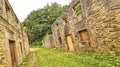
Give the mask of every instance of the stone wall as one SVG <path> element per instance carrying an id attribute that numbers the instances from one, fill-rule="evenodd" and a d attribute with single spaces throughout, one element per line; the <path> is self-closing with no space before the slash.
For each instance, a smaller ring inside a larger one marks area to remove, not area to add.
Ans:
<path id="1" fill-rule="evenodd" d="M 46 37 L 42 42 L 44 47 L 50 48 L 54 48 L 55 47 L 52 35 L 50 35 Z"/>
<path id="2" fill-rule="evenodd" d="M 98 52 L 113 53 L 119 54 L 120 51 L 119 48 L 120 43 L 119 38 L 120 35 L 118 34 L 120 33 L 119 30 L 119 23 L 120 19 L 119 21 L 120 15 L 119 17 L 120 13 L 119 14 L 120 7 L 119 9 L 120 5 L 119 6 L 120 2 L 119 0 L 98 0 L 94 1 L 90 0 L 88 5 L 87 1 L 85 4 L 86 4 L 86 17 L 89 31 L 92 33 L 90 33 L 91 35 L 91 43 L 92 43 L 91 45 L 95 46 L 95 47 L 94 51 Z M 89 9 L 88 7 L 89 5 Z"/>
<path id="3" fill-rule="evenodd" d="M 56 48 L 60 49 L 64 49 L 74 51 L 85 51 L 101 53 L 109 53 L 120 54 L 120 34 L 119 36 L 120 30 L 119 31 L 120 25 L 120 0 L 73 0 L 67 8 L 56 20 L 51 26 L 54 43 Z M 75 14 L 74 8 L 77 4 L 81 4 L 80 5 L 82 9 L 82 13 L 78 15 Z M 63 19 L 65 16 L 66 21 Z"/>
<path id="4" fill-rule="evenodd" d="M 10 50 L 10 41 L 14 42 L 15 50 L 15 56 L 17 65 L 19 65 L 27 54 L 29 53 L 29 46 L 28 39 L 27 35 L 24 31 L 21 24 L 17 18 L 12 8 L 7 0 L 0 0 L 0 67 L 12 67 L 11 55 Z"/>

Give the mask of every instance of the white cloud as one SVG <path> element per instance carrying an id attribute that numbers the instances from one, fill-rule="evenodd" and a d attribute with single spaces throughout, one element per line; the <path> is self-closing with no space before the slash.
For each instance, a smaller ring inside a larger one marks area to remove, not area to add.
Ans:
<path id="1" fill-rule="evenodd" d="M 38 0 L 40 1 L 36 0 L 9 0 L 9 1 L 13 8 L 16 14 L 20 21 L 23 21 L 32 10 L 35 10 L 39 8 L 43 8 L 47 3 L 50 4 L 53 2 L 56 2 L 62 5 L 66 5 L 67 3 L 67 5 L 72 1 L 70 0 Z"/>

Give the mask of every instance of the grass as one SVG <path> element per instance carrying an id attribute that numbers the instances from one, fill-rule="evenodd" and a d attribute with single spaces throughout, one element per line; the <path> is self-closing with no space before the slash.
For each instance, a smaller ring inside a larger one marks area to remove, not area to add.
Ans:
<path id="1" fill-rule="evenodd" d="M 19 64 L 21 65 L 17 67 L 37 67 L 37 61 L 36 63 L 37 59 L 36 61 L 36 56 L 34 51 L 31 51 L 24 60 L 23 63 Z"/>
<path id="2" fill-rule="evenodd" d="M 37 61 L 36 59 L 37 65 L 39 67 L 120 67 L 120 57 L 118 56 L 111 55 L 99 54 L 94 53 L 80 52 L 71 52 L 62 50 L 58 50 L 46 48 L 41 47 L 37 49 L 34 53 L 36 54 L 36 57 Z"/>

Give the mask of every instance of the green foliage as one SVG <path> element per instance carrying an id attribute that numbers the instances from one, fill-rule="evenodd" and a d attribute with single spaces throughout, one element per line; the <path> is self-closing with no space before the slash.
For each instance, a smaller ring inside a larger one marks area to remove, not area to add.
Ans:
<path id="1" fill-rule="evenodd" d="M 79 7 L 75 9 L 75 12 L 77 16 L 82 13 L 82 9 L 83 8 Z"/>
<path id="2" fill-rule="evenodd" d="M 42 67 L 40 66 L 45 67 L 120 67 L 120 57 L 118 56 L 113 55 L 101 54 L 92 53 L 82 52 L 72 52 L 61 50 L 52 49 L 41 47 L 36 49 L 38 50 L 34 52 L 36 55 L 36 59 L 38 60 L 36 60 L 38 67 Z M 30 59 L 32 58 L 29 58 L 26 60 Z M 32 65 L 31 67 L 33 67 Z"/>
<path id="3" fill-rule="evenodd" d="M 53 3 L 51 6 L 47 5 L 43 8 L 41 9 L 35 10 L 37 11 L 32 11 L 25 20 L 22 24 L 25 30 L 28 34 L 30 44 L 36 45 L 40 45 L 42 40 L 46 35 L 51 34 L 51 25 L 61 13 L 66 7 L 67 6 L 62 6 L 56 3 Z"/>
<path id="4" fill-rule="evenodd" d="M 75 12 L 75 13 L 77 16 L 82 13 L 82 6 L 81 8 L 80 4 L 78 4 L 73 8 Z"/>

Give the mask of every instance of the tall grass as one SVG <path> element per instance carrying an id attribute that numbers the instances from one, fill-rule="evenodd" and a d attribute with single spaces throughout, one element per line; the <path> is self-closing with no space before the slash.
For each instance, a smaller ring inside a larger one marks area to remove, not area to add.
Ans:
<path id="1" fill-rule="evenodd" d="M 43 48 L 39 48 L 36 52 L 37 57 L 38 61 L 37 59 L 38 65 L 40 67 L 120 67 L 120 57 L 119 57 L 112 55 L 98 54 L 94 53 L 80 52 L 71 52 L 62 50 L 58 50 L 46 48 L 41 47 Z"/>

